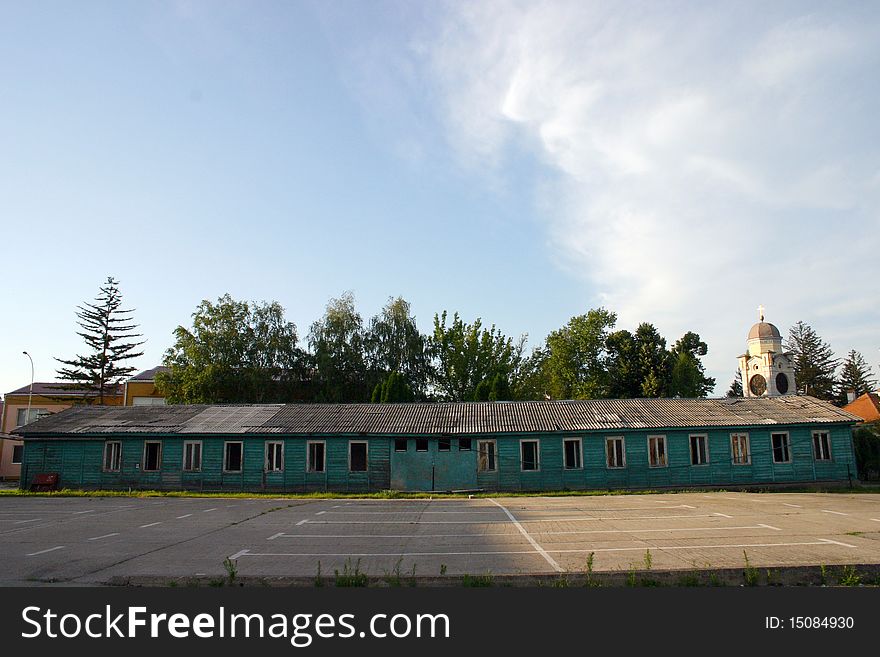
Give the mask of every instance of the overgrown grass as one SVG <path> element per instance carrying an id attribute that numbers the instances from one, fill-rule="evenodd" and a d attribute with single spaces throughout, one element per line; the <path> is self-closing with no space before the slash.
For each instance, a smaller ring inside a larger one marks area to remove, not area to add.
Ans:
<path id="1" fill-rule="evenodd" d="M 745 564 L 743 572 L 743 577 L 745 585 L 750 587 L 758 585 L 758 569 L 751 565 L 745 550 L 743 550 L 744 560 Z"/>
<path id="2" fill-rule="evenodd" d="M 483 575 L 473 575 L 465 574 L 462 578 L 462 587 L 468 587 L 480 588 L 483 587 L 490 587 L 494 585 L 494 577 L 490 572 Z"/>
<path id="3" fill-rule="evenodd" d="M 369 579 L 367 574 L 360 571 L 361 559 L 357 559 L 356 563 L 352 563 L 350 558 L 343 564 L 343 571 L 334 570 L 335 580 L 336 587 L 367 587 Z"/>

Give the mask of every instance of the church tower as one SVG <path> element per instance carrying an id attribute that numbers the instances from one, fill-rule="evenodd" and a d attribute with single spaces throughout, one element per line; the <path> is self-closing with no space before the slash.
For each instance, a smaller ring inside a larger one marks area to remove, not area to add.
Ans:
<path id="1" fill-rule="evenodd" d="M 759 306 L 759 322 L 753 325 L 748 334 L 748 352 L 739 358 L 739 363 L 743 384 L 744 397 L 769 397 L 796 394 L 794 371 L 791 360 L 783 351 L 781 334 L 776 326 L 770 323 L 764 322 L 764 307 Z"/>

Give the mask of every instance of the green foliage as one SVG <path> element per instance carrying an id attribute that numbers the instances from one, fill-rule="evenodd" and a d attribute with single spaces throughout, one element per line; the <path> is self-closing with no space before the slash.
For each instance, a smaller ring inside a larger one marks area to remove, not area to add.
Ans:
<path id="1" fill-rule="evenodd" d="M 326 306 L 324 317 L 312 324 L 308 338 L 317 375 L 314 393 L 315 400 L 323 402 L 367 402 L 374 385 L 368 376 L 368 369 L 365 359 L 365 335 L 360 314 L 356 310 L 353 296 L 349 291 L 337 298 L 331 299 Z"/>
<path id="2" fill-rule="evenodd" d="M 462 578 L 462 587 L 472 587 L 476 588 L 485 587 L 490 587 L 494 585 L 494 578 L 491 573 L 487 573 L 484 575 L 473 575 L 465 574 Z"/>
<path id="3" fill-rule="evenodd" d="M 859 586 L 861 582 L 861 577 L 857 572 L 854 566 L 848 565 L 844 567 L 838 582 L 840 586 Z"/>
<path id="4" fill-rule="evenodd" d="M 603 308 L 591 310 L 583 315 L 572 317 L 565 326 L 551 333 L 546 340 L 547 357 L 546 368 L 550 396 L 556 399 L 587 399 L 603 397 L 607 379 L 604 358 L 606 341 L 609 329 L 613 327 L 616 321 L 616 314 Z"/>
<path id="5" fill-rule="evenodd" d="M 227 578 L 229 585 L 233 584 L 237 576 L 237 562 L 228 557 L 224 559 L 223 565 L 225 569 L 227 574 Z"/>
<path id="6" fill-rule="evenodd" d="M 226 294 L 213 303 L 207 300 L 202 301 L 193 314 L 192 329 L 179 326 L 174 330 L 175 344 L 166 351 L 164 362 L 171 371 L 156 375 L 156 385 L 170 403 L 260 403 L 292 401 L 303 372 L 304 354 L 297 347 L 296 325 L 284 319 L 284 310 L 277 302 L 265 303 L 238 301 Z"/>
<path id="7" fill-rule="evenodd" d="M 796 389 L 798 393 L 810 395 L 828 401 L 834 401 L 835 380 L 834 375 L 838 363 L 829 344 L 824 342 L 813 329 L 802 321 L 798 321 L 790 330 L 785 349 L 791 354 L 795 371 Z"/>
<path id="8" fill-rule="evenodd" d="M 479 390 L 488 401 L 492 388 L 492 380 L 498 375 L 506 378 L 516 368 L 521 357 L 524 338 L 516 344 L 493 325 L 487 330 L 478 317 L 473 324 L 466 324 L 455 312 L 451 324 L 447 326 L 447 311 L 440 315 L 434 315 L 434 331 L 430 347 L 435 360 L 433 382 L 439 397 L 445 401 L 470 401 L 476 399 L 477 389 L 483 382 L 488 382 Z"/>
<path id="9" fill-rule="evenodd" d="M 364 343 L 365 357 L 370 371 L 386 375 L 395 372 L 401 377 L 406 388 L 412 392 L 413 398 L 425 399 L 432 371 L 431 356 L 428 347 L 428 338 L 419 332 L 409 302 L 400 297 L 391 298 L 381 312 L 371 319 Z"/>
<path id="10" fill-rule="evenodd" d="M 861 478 L 868 479 L 880 479 L 880 420 L 853 427 L 853 444 L 855 453 L 857 470 Z"/>
<path id="11" fill-rule="evenodd" d="M 383 382 L 376 384 L 371 399 L 371 403 L 390 403 L 411 402 L 415 401 L 415 395 L 406 382 L 405 378 L 400 374 L 396 372 L 391 372 Z"/>
<path id="12" fill-rule="evenodd" d="M 744 392 L 742 382 L 742 374 L 740 370 L 737 370 L 734 378 L 726 394 L 727 397 L 744 397 Z"/>
<path id="13" fill-rule="evenodd" d="M 667 392 L 668 396 L 689 397 L 704 397 L 715 388 L 715 378 L 705 376 L 705 370 L 698 357 L 707 355 L 708 349 L 706 343 L 701 340 L 698 334 L 689 331 L 674 344 L 670 354 L 672 363 L 669 386 Z"/>
<path id="14" fill-rule="evenodd" d="M 349 557 L 343 565 L 343 571 L 334 570 L 335 582 L 335 587 L 366 587 L 368 583 L 368 576 L 360 571 L 360 565 L 361 561 L 359 558 L 354 564 Z"/>
<path id="15" fill-rule="evenodd" d="M 844 405 L 848 402 L 847 393 L 852 391 L 856 398 L 875 389 L 876 381 L 872 376 L 870 367 L 860 352 L 851 349 L 842 365 L 840 375 L 837 382 L 838 390 L 838 403 Z"/>
<path id="16" fill-rule="evenodd" d="M 67 383 L 58 389 L 85 389 L 95 394 L 84 397 L 83 401 L 95 401 L 100 404 L 104 404 L 104 396 L 113 392 L 118 384 L 135 371 L 134 367 L 123 365 L 125 361 L 141 356 L 144 352 L 135 350 L 145 341 L 132 341 L 142 335 L 133 332 L 138 328 L 131 320 L 132 310 L 122 309 L 122 296 L 118 287 L 118 281 L 110 276 L 100 288 L 94 303 L 85 303 L 77 308 L 77 324 L 83 329 L 77 333 L 86 343 L 87 353 L 68 360 L 55 358 L 60 364 L 67 366 L 57 370 L 58 378 Z"/>
<path id="17" fill-rule="evenodd" d="M 745 550 L 743 550 L 745 566 L 743 572 L 743 576 L 745 585 L 750 587 L 758 585 L 758 569 L 752 566 L 751 565 Z"/>

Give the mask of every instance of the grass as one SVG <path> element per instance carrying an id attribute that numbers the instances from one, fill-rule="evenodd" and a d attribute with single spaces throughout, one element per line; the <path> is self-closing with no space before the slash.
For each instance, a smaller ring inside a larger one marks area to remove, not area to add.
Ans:
<path id="1" fill-rule="evenodd" d="M 237 576 L 237 562 L 227 557 L 223 562 L 223 566 L 226 571 L 227 575 L 228 584 L 232 586 Z"/>
<path id="2" fill-rule="evenodd" d="M 342 573 L 338 570 L 334 570 L 335 582 L 335 587 L 366 587 L 368 584 L 368 578 L 367 574 L 360 571 L 361 558 L 359 558 L 354 564 L 349 557 L 344 564 Z"/>
<path id="3" fill-rule="evenodd" d="M 490 587 L 494 585 L 494 578 L 491 573 L 487 573 L 484 575 L 473 575 L 465 574 L 462 578 L 462 586 L 475 588 Z"/>
<path id="4" fill-rule="evenodd" d="M 861 577 L 857 572 L 854 566 L 850 565 L 844 567 L 837 583 L 841 586 L 859 586 L 861 583 Z"/>
<path id="5" fill-rule="evenodd" d="M 758 569 L 752 566 L 749 561 L 746 551 L 743 549 L 744 560 L 745 564 L 743 572 L 743 576 L 745 585 L 750 587 L 758 585 Z"/>

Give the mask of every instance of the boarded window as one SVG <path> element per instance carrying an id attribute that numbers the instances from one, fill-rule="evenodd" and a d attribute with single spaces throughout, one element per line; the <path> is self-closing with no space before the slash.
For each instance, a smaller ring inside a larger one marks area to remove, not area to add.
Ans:
<path id="1" fill-rule="evenodd" d="M 395 439 L 395 451 L 400 452 L 406 452 L 408 448 L 408 440 L 404 438 Z"/>
<path id="2" fill-rule="evenodd" d="M 458 442 L 458 447 L 460 451 L 472 451 L 472 438 L 460 438 Z"/>
<path id="3" fill-rule="evenodd" d="M 667 465 L 666 442 L 666 436 L 648 436 L 649 456 L 649 467 L 664 467 Z"/>
<path id="4" fill-rule="evenodd" d="M 367 442 L 350 442 L 350 472 L 367 472 Z"/>
<path id="5" fill-rule="evenodd" d="M 691 465 L 703 465 L 708 463 L 708 440 L 706 435 L 690 435 Z"/>
<path id="6" fill-rule="evenodd" d="M 420 438 L 416 440 L 416 452 L 428 452 L 428 440 L 426 439 Z"/>
<path id="7" fill-rule="evenodd" d="M 117 472 L 120 470 L 121 458 L 121 442 L 117 441 L 107 441 L 104 445 L 104 452 L 103 467 L 104 471 L 113 472 Z"/>
<path id="8" fill-rule="evenodd" d="M 438 451 L 450 451 L 451 447 L 451 438 L 440 438 L 438 441 Z"/>
<path id="9" fill-rule="evenodd" d="M 564 461 L 566 469 L 580 469 L 582 466 L 581 451 L 581 441 L 578 439 L 568 439 L 564 441 Z"/>
<path id="10" fill-rule="evenodd" d="M 321 442 L 310 442 L 308 445 L 308 472 L 325 472 L 325 443 Z"/>
<path id="11" fill-rule="evenodd" d="M 736 465 L 746 465 L 750 464 L 750 453 L 749 438 L 748 434 L 731 434 L 731 451 L 732 463 Z"/>
<path id="12" fill-rule="evenodd" d="M 12 452 L 12 457 L 11 464 L 22 464 L 23 449 L 23 445 L 14 445 Z"/>
<path id="13" fill-rule="evenodd" d="M 197 441 L 186 441 L 184 444 L 184 453 L 183 470 L 189 472 L 197 472 L 201 470 L 202 450 L 202 443 Z"/>
<path id="14" fill-rule="evenodd" d="M 161 442 L 155 441 L 149 441 L 145 443 L 144 451 L 143 470 L 148 472 L 160 470 L 161 454 Z"/>
<path id="15" fill-rule="evenodd" d="M 611 437 L 606 439 L 606 460 L 608 468 L 621 468 L 625 467 L 625 456 L 624 441 L 623 437 Z"/>
<path id="16" fill-rule="evenodd" d="M 813 432 L 813 447 L 815 460 L 820 461 L 827 461 L 831 460 L 831 450 L 830 437 L 828 432 Z"/>
<path id="17" fill-rule="evenodd" d="M 483 472 L 494 472 L 496 469 L 496 445 L 494 441 L 478 441 L 478 471 Z"/>
<path id="18" fill-rule="evenodd" d="M 539 469 L 538 442 L 536 441 L 521 441 L 521 469 L 524 471 L 533 471 Z"/>
<path id="19" fill-rule="evenodd" d="M 791 458 L 790 452 L 789 435 L 786 433 L 775 433 L 771 435 L 771 440 L 773 455 L 773 459 L 774 463 L 785 463 L 790 462 Z"/>
<path id="20" fill-rule="evenodd" d="M 229 472 L 241 472 L 243 461 L 243 447 L 241 442 L 226 442 L 224 449 L 224 471 Z"/>
<path id="21" fill-rule="evenodd" d="M 274 441 L 272 442 L 267 442 L 266 445 L 265 466 L 266 472 L 280 472 L 284 470 L 283 461 L 283 443 Z"/>

